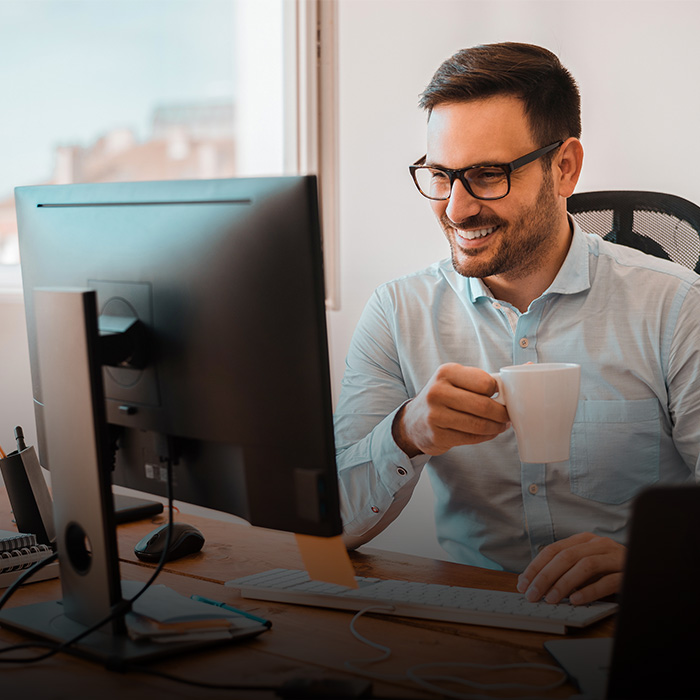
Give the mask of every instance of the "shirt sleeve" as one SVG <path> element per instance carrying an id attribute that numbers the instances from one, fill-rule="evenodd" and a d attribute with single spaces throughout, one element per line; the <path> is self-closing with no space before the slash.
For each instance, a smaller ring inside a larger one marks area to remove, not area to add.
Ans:
<path id="1" fill-rule="evenodd" d="M 395 317 L 390 301 L 380 288 L 368 302 L 353 336 L 346 360 L 346 366 L 335 416 L 335 433 L 342 515 L 348 546 L 357 547 L 381 532 L 395 519 L 409 500 L 428 457 L 420 455 L 411 459 L 399 448 L 392 436 L 392 424 L 397 412 L 406 401 L 410 399 L 402 376 L 398 345 L 391 319 Z"/>
<path id="2" fill-rule="evenodd" d="M 669 408 L 675 445 L 687 465 L 694 474 L 696 482 L 700 482 L 700 281 L 696 281 L 690 288 L 681 303 L 670 347 L 667 378 L 669 401 Z"/>

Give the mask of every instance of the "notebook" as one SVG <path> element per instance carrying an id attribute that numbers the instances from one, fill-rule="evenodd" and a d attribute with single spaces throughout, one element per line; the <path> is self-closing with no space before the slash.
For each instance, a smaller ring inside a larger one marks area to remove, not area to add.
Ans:
<path id="1" fill-rule="evenodd" d="M 35 535 L 30 533 L 21 533 L 5 530 L 0 530 L 0 588 L 5 588 L 11 585 L 21 574 L 24 570 L 53 553 L 52 547 L 38 543 Z M 59 574 L 57 562 L 44 567 L 28 581 L 33 582 L 57 577 Z"/>
<path id="2" fill-rule="evenodd" d="M 587 700 L 658 700 L 700 698 L 700 549 L 700 486 L 654 487 L 642 493 L 634 502 L 628 545 L 628 556 L 614 639 L 557 640 L 546 642 L 545 647 L 576 684 Z"/>
<path id="3" fill-rule="evenodd" d="M 198 639 L 202 641 L 224 641 L 255 636 L 267 630 L 269 626 L 260 621 L 232 610 L 206 604 L 181 595 L 163 584 L 153 584 L 138 599 L 126 617 L 126 624 L 129 637 L 134 640 L 145 639 L 165 644 Z M 122 593 L 127 598 L 131 598 L 142 590 L 144 583 L 131 581 L 122 581 Z"/>
<path id="4" fill-rule="evenodd" d="M 53 551 L 49 546 L 43 545 L 34 546 L 0 553 L 0 588 L 5 588 L 11 585 L 27 568 L 51 555 Z M 58 562 L 54 562 L 45 566 L 30 577 L 26 583 L 39 581 L 58 577 L 59 573 Z"/>

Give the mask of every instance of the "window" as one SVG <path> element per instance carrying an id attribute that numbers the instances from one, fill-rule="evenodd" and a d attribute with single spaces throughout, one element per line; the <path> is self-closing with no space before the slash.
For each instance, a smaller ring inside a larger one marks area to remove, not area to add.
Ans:
<path id="1" fill-rule="evenodd" d="M 1 77 L 4 97 L 0 120 L 0 285 L 19 287 L 19 256 L 13 194 L 16 185 L 202 178 L 319 172 L 317 93 L 318 62 L 317 49 L 320 8 L 328 3 L 311 0 L 3 0 L 0 4 L 0 44 L 9 60 Z M 328 15 L 332 2 L 322 11 Z"/>

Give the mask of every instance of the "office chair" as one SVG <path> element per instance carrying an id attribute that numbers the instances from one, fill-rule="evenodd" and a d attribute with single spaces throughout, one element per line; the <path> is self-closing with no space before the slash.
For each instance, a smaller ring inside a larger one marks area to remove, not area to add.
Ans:
<path id="1" fill-rule="evenodd" d="M 700 273 L 700 207 L 678 196 L 654 192 L 632 191 L 599 191 L 574 194 L 567 200 L 567 208 L 585 232 L 597 234 L 607 240 L 629 246 L 658 257 L 674 261 Z"/>

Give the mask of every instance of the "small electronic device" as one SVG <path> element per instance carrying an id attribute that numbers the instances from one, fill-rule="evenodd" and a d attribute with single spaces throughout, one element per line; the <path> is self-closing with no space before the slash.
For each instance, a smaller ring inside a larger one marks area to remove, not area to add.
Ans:
<path id="1" fill-rule="evenodd" d="M 168 547 L 164 561 L 172 561 L 200 551 L 204 545 L 205 539 L 201 532 L 195 527 L 182 522 L 173 522 Z M 147 562 L 156 563 L 160 560 L 166 545 L 169 524 L 167 522 L 147 535 L 135 545 L 134 552 L 138 559 Z"/>
<path id="2" fill-rule="evenodd" d="M 119 524 L 145 519 L 162 513 L 164 509 L 163 504 L 158 501 L 149 500 L 122 494 L 113 494 L 114 501 L 115 521 Z"/>

